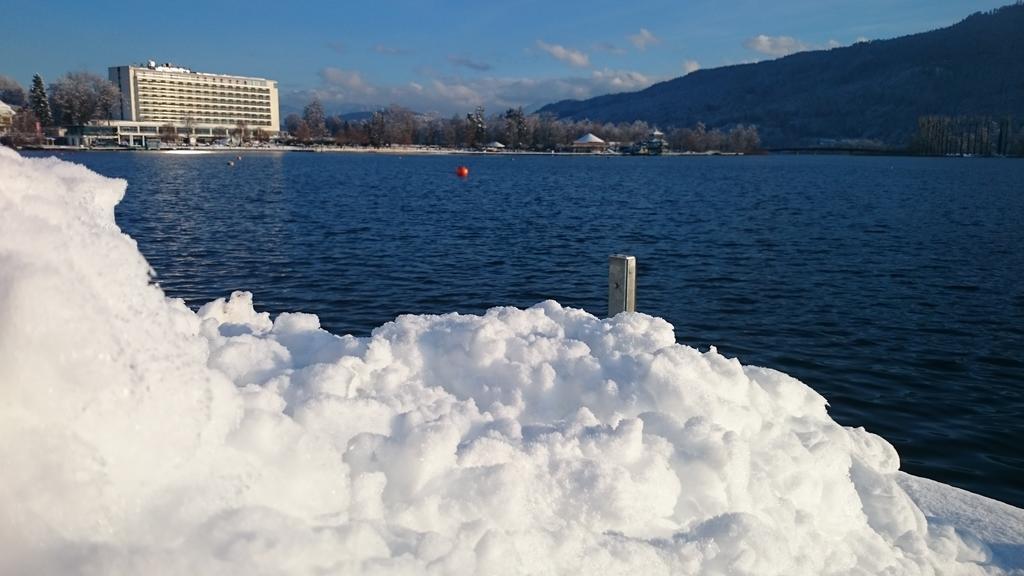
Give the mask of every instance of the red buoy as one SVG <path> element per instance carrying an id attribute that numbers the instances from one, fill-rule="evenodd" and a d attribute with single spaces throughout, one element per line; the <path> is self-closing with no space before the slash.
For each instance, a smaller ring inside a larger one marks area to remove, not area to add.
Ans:
<path id="1" fill-rule="evenodd" d="M 461 165 L 456 168 L 455 172 L 457 176 L 461 178 L 466 178 L 469 174 L 469 168 L 463 165 Z"/>

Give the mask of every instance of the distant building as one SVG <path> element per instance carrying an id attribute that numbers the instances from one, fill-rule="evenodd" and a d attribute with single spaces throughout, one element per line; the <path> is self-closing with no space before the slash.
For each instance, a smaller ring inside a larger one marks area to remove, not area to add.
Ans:
<path id="1" fill-rule="evenodd" d="M 572 150 L 575 152 L 606 152 L 609 146 L 604 140 L 591 133 L 587 133 L 574 141 L 572 145 Z"/>
<path id="2" fill-rule="evenodd" d="M 623 154 L 638 155 L 659 155 L 668 150 L 669 146 L 664 133 L 655 128 L 644 141 L 635 143 L 628 147 L 621 150 Z"/>
<path id="3" fill-rule="evenodd" d="M 15 112 L 12 107 L 0 100 L 0 134 L 5 134 L 10 131 L 10 130 Z"/>
<path id="4" fill-rule="evenodd" d="M 120 105 L 114 109 L 113 119 L 121 121 L 118 132 L 130 134 L 132 126 L 151 134 L 152 128 L 173 126 L 179 135 L 199 141 L 212 141 L 225 139 L 242 125 L 250 132 L 260 130 L 269 135 L 276 135 L 280 125 L 278 88 L 276 81 L 261 78 L 194 72 L 190 69 L 169 64 L 159 65 L 150 60 L 146 65 L 109 67 L 109 78 L 121 91 Z"/>
<path id="5" fill-rule="evenodd" d="M 650 134 L 647 140 L 641 144 L 646 148 L 648 154 L 653 155 L 660 155 L 663 151 L 667 150 L 669 146 L 664 133 L 655 128 Z"/>

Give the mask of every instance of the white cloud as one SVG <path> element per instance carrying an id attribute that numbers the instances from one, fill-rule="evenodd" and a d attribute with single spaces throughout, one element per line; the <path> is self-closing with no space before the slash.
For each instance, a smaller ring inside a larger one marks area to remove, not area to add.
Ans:
<path id="1" fill-rule="evenodd" d="M 858 43 L 869 42 L 869 38 L 863 36 L 859 36 L 855 41 L 854 44 Z"/>
<path id="2" fill-rule="evenodd" d="M 537 40 L 537 47 L 557 59 L 575 67 L 589 67 L 589 59 L 588 55 L 580 51 L 572 49 L 556 44 L 549 44 L 543 41 Z"/>
<path id="3" fill-rule="evenodd" d="M 633 71 L 613 70 L 606 68 L 602 70 L 595 70 L 590 74 L 595 86 L 604 86 L 616 91 L 628 91 L 641 89 L 649 86 L 652 82 L 650 78 L 638 72 Z"/>
<path id="4" fill-rule="evenodd" d="M 685 74 L 689 74 L 698 70 L 702 67 L 699 62 L 691 59 L 692 60 L 685 60 L 682 65 L 683 70 Z"/>
<path id="5" fill-rule="evenodd" d="M 648 45 L 655 44 L 661 41 L 655 35 L 645 28 L 641 28 L 639 33 L 628 37 L 629 41 L 639 50 L 645 50 Z"/>
<path id="6" fill-rule="evenodd" d="M 809 44 L 789 36 L 775 36 L 760 35 L 747 39 L 744 43 L 744 47 L 769 56 L 779 57 L 803 51 L 839 48 L 846 45 L 836 39 L 830 39 L 823 44 Z M 855 43 L 867 41 L 865 37 L 858 37 Z"/>
<path id="7" fill-rule="evenodd" d="M 439 79 L 435 79 L 429 84 L 433 93 L 426 95 L 436 100 L 450 103 L 454 105 L 458 108 L 469 108 L 484 104 L 485 98 L 480 89 L 484 87 L 478 84 L 474 86 L 469 83 L 458 80 L 452 81 L 448 83 Z"/>
<path id="8" fill-rule="evenodd" d="M 775 36 L 759 35 L 748 39 L 744 42 L 744 46 L 747 48 L 763 54 L 779 57 L 807 50 L 812 47 L 792 37 L 786 36 Z"/>
<path id="9" fill-rule="evenodd" d="M 361 98 L 372 97 L 377 93 L 377 89 L 365 81 L 362 76 L 358 71 L 353 71 L 332 67 L 328 67 L 320 70 L 320 75 L 326 88 L 349 97 Z"/>
<path id="10" fill-rule="evenodd" d="M 536 78 L 477 76 L 448 76 L 431 73 L 426 80 L 413 81 L 400 85 L 375 85 L 367 81 L 358 71 L 326 68 L 320 71 L 322 85 L 313 90 L 293 91 L 282 95 L 282 109 L 299 111 L 314 97 L 319 98 L 329 113 L 342 113 L 398 104 L 419 112 L 436 112 L 444 115 L 463 114 L 480 105 L 493 112 L 520 106 L 530 111 L 542 105 L 565 99 L 583 99 L 608 93 L 639 90 L 663 79 L 648 76 L 636 71 L 605 68 L 558 78 Z"/>

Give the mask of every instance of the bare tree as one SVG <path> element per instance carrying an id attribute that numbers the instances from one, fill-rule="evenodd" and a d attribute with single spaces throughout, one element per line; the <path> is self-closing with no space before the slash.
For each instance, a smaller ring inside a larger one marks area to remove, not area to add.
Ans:
<path id="1" fill-rule="evenodd" d="M 369 144 L 367 132 L 361 123 L 346 122 L 344 124 L 340 133 L 336 140 L 340 145 L 358 145 L 365 146 Z"/>
<path id="2" fill-rule="evenodd" d="M 325 114 L 322 106 L 318 98 L 314 98 L 304 109 L 303 118 L 310 132 L 312 138 L 319 140 L 325 136 L 327 132 L 325 120 Z"/>
<path id="3" fill-rule="evenodd" d="M 327 117 L 325 121 L 325 125 L 327 133 L 330 137 L 336 138 L 344 125 L 344 120 L 339 116 L 336 115 Z"/>
<path id="4" fill-rule="evenodd" d="M 727 140 L 728 142 L 728 149 L 733 152 L 744 152 L 744 153 L 756 151 L 760 148 L 760 140 L 758 132 L 754 126 L 740 125 L 736 125 L 728 134 Z"/>
<path id="5" fill-rule="evenodd" d="M 168 143 L 178 143 L 178 135 L 176 127 L 172 123 L 167 123 L 159 127 L 159 133 L 161 142 Z"/>
<path id="6" fill-rule="evenodd" d="M 232 135 L 237 142 L 241 144 L 249 143 L 250 139 L 250 134 L 247 123 L 243 120 L 239 119 L 236 123 L 235 127 L 232 131 Z"/>
<path id="7" fill-rule="evenodd" d="M 483 142 L 486 136 L 487 125 L 486 124 L 483 106 L 478 106 L 472 114 L 467 114 L 466 119 L 467 126 L 466 143 L 469 147 L 474 147 Z"/>
<path id="8" fill-rule="evenodd" d="M 21 109 L 14 115 L 10 129 L 10 135 L 11 143 L 15 146 L 21 146 L 31 144 L 42 144 L 42 139 L 41 126 L 37 118 L 31 108 L 26 107 Z"/>
<path id="9" fill-rule="evenodd" d="M 185 135 L 187 142 L 190 146 L 194 144 L 194 129 L 196 122 L 194 115 L 191 113 L 187 113 L 183 121 L 184 123 Z"/>
<path id="10" fill-rule="evenodd" d="M 302 119 L 298 114 L 292 113 L 287 116 L 284 120 L 284 125 L 285 131 L 293 135 L 294 136 L 297 130 Z"/>
<path id="11" fill-rule="evenodd" d="M 386 116 L 386 124 L 384 140 L 388 144 L 407 145 L 412 144 L 416 120 L 415 115 L 409 110 L 393 104 L 382 113 Z"/>
<path id="12" fill-rule="evenodd" d="M 390 143 L 386 140 L 387 136 L 387 118 L 383 111 L 375 111 L 366 126 L 367 138 L 371 146 L 378 148 Z"/>
<path id="13" fill-rule="evenodd" d="M 511 149 L 519 149 L 524 138 L 526 127 L 525 117 L 522 108 L 510 108 L 504 113 L 506 141 Z"/>
<path id="14" fill-rule="evenodd" d="M 305 121 L 300 119 L 295 127 L 295 130 L 291 133 L 296 140 L 307 144 L 312 138 L 312 133 L 308 125 Z"/>

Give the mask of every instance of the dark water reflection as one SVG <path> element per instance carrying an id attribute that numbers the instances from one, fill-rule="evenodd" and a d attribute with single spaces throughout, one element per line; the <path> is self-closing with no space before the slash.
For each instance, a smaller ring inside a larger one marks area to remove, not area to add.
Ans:
<path id="1" fill-rule="evenodd" d="M 480 312 L 494 305 L 528 306 L 548 297 L 602 315 L 606 305 L 606 256 L 625 251 L 639 257 L 639 309 L 671 321 L 681 342 L 704 348 L 711 344 L 746 363 L 778 368 L 805 381 L 830 399 L 832 416 L 846 425 L 863 425 L 897 445 L 905 469 L 1024 507 L 1024 391 L 1024 162 L 1007 160 L 827 157 L 678 158 L 400 157 L 322 154 L 249 154 L 232 169 L 223 155 L 180 157 L 148 153 L 69 155 L 103 174 L 127 178 L 130 188 L 117 213 L 120 226 L 137 240 L 166 291 L 196 305 L 239 289 L 251 290 L 263 310 L 313 312 L 332 332 L 362 334 L 402 313 Z M 465 182 L 451 175 L 456 164 L 467 163 L 473 172 Z"/>

